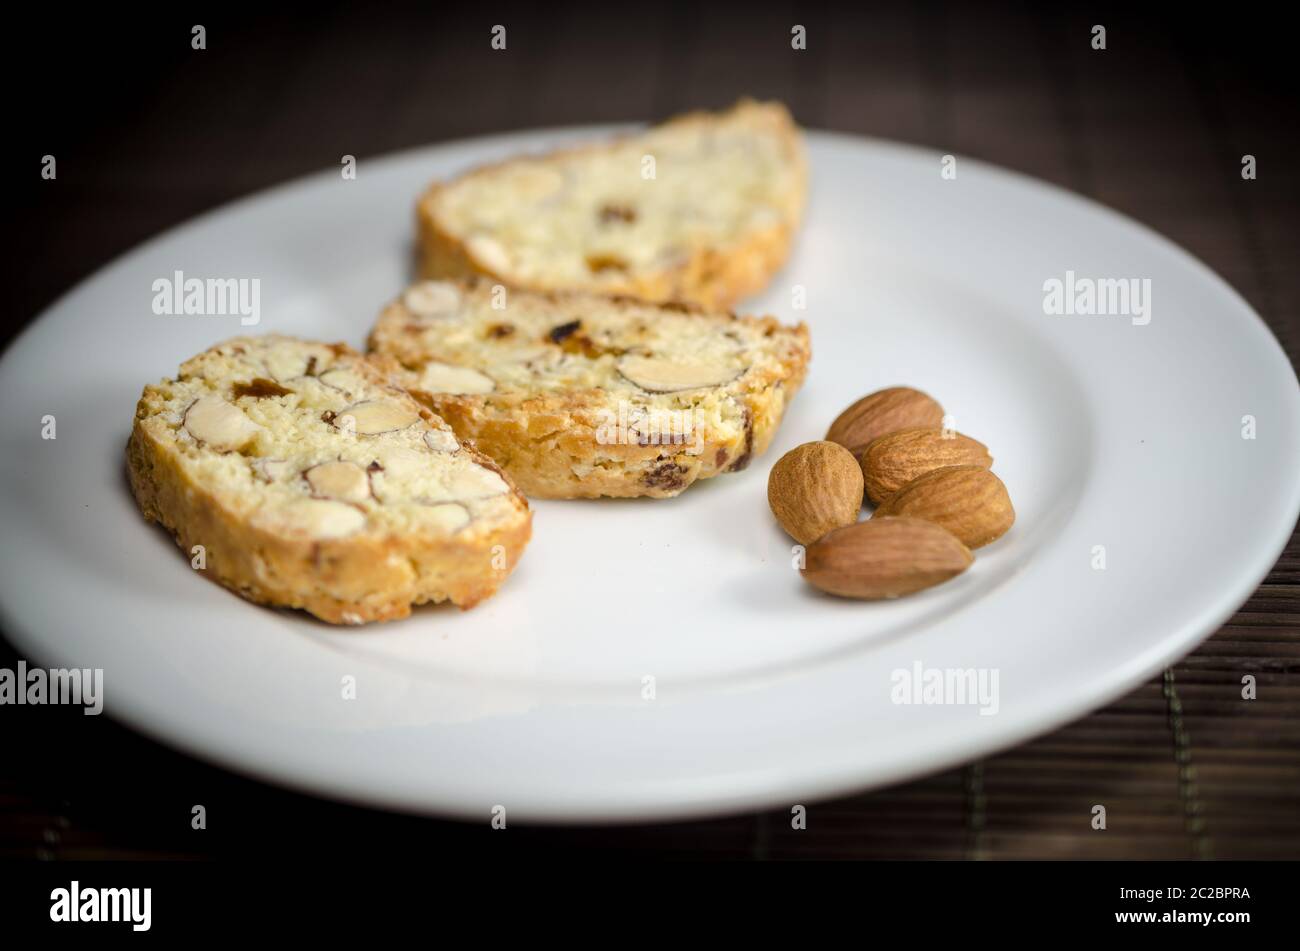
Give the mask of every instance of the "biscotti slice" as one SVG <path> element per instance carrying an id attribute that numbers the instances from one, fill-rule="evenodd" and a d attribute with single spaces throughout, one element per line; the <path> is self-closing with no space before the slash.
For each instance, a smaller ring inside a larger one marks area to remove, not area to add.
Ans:
<path id="1" fill-rule="evenodd" d="M 474 170 L 450 182 L 434 184 L 417 203 L 424 278 L 442 278 L 481 274 L 517 287 L 538 290 L 568 289 L 637 296 L 648 301 L 688 301 L 710 308 L 728 308 L 744 296 L 761 290 L 784 262 L 803 211 L 808 176 L 801 134 L 783 105 L 746 100 L 724 113 L 692 113 L 618 141 L 514 160 Z"/>
<path id="2" fill-rule="evenodd" d="M 369 340 L 375 361 L 389 359 L 392 378 L 450 423 L 455 431 L 497 461 L 531 498 L 671 497 L 695 481 L 742 469 L 768 446 L 788 402 L 803 381 L 810 354 L 806 327 L 786 327 L 771 317 L 751 318 L 582 293 L 550 294 L 505 290 L 484 279 L 465 282 L 431 281 L 414 286 L 382 312 Z"/>
<path id="3" fill-rule="evenodd" d="M 449 600 L 466 609 L 492 594 L 511 571 L 531 535 L 531 513 L 526 500 L 493 462 L 459 441 L 447 425 L 376 371 L 361 355 L 342 344 L 324 345 L 281 336 L 231 339 L 183 363 L 176 378 L 144 387 L 127 450 L 130 485 L 145 516 L 165 526 L 201 572 L 254 602 L 303 609 L 328 622 L 352 624 L 406 617 L 415 604 Z"/>

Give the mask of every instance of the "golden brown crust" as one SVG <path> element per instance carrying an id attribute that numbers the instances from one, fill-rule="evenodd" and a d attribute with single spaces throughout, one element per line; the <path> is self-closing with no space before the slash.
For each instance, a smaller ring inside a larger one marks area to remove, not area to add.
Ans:
<path id="1" fill-rule="evenodd" d="M 763 289 L 787 259 L 801 218 L 807 187 L 806 161 L 798 129 L 782 107 L 742 100 L 731 112 L 752 109 L 779 110 L 780 120 L 772 124 L 798 181 L 794 193 L 785 197 L 783 214 L 768 227 L 748 230 L 724 245 L 690 247 L 678 261 L 658 269 L 604 277 L 597 283 L 556 280 L 545 274 L 530 278 L 483 260 L 438 216 L 439 197 L 460 183 L 510 166 L 515 159 L 480 166 L 451 181 L 431 184 L 417 203 L 417 225 L 420 241 L 420 273 L 425 279 L 448 279 L 483 276 L 507 285 L 537 291 L 568 290 L 592 290 L 613 295 L 626 295 L 652 302 L 684 301 L 712 310 L 729 310 L 739 300 Z M 627 135 L 608 143 L 596 143 L 558 150 L 544 157 L 548 161 L 558 161 L 598 153 L 635 138 Z M 677 117 L 657 128 L 684 129 L 719 122 L 720 114 L 699 111 Z"/>
<path id="2" fill-rule="evenodd" d="M 450 600 L 465 610 L 494 593 L 515 566 L 531 535 L 531 511 L 516 487 L 509 487 L 516 518 L 495 518 L 491 524 L 459 536 L 424 532 L 364 532 L 342 538 L 297 538 L 252 523 L 238 492 L 197 479 L 182 450 L 167 428 L 149 423 L 159 416 L 159 388 L 151 385 L 140 399 L 126 453 L 130 486 L 144 516 L 168 529 L 188 558 L 195 546 L 204 546 L 205 574 L 249 600 L 267 605 L 302 609 L 332 624 L 355 624 L 408 617 L 414 604 Z M 500 474 L 499 467 L 469 447 L 464 447 L 476 460 Z M 382 375 L 370 369 L 376 382 L 383 383 Z M 432 422 L 432 415 L 422 409 L 422 418 Z M 347 347 L 341 351 L 358 357 Z"/>

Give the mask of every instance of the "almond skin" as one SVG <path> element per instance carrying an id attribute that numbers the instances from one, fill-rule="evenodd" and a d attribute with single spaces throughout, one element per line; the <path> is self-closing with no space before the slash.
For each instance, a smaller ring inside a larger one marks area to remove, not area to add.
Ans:
<path id="1" fill-rule="evenodd" d="M 826 439 L 843 446 L 858 457 L 869 443 L 883 435 L 902 430 L 940 428 L 943 424 L 944 411 L 939 403 L 923 392 L 907 387 L 892 387 L 874 392 L 858 400 L 842 412 L 830 426 Z"/>
<path id="2" fill-rule="evenodd" d="M 991 468 L 993 460 L 987 449 L 982 443 L 961 434 L 940 429 L 911 429 L 892 433 L 877 438 L 867 445 L 860 456 L 866 492 L 872 502 L 880 503 L 908 483 L 932 470 L 948 466 L 969 465 Z"/>
<path id="3" fill-rule="evenodd" d="M 867 521 L 836 529 L 807 549 L 802 574 L 806 581 L 821 590 L 837 596 L 868 600 L 895 598 L 937 585 L 962 573 L 974 561 L 970 551 L 951 533 L 932 522 L 910 517 L 875 517 Z"/>
<path id="4" fill-rule="evenodd" d="M 769 475 L 768 490 L 769 504 L 780 525 L 800 544 L 809 545 L 833 529 L 856 522 L 860 513 L 863 489 L 863 476 L 858 462 L 846 449 L 832 442 L 819 441 L 804 444 L 788 452 L 775 463 Z"/>
<path id="5" fill-rule="evenodd" d="M 904 516 L 928 520 L 948 530 L 971 549 L 986 545 L 1005 534 L 1015 521 L 1015 513 L 1005 486 L 998 476 L 981 466 L 963 465 L 942 468 L 931 471 L 910 482 L 882 503 L 876 511 L 875 517 Z"/>

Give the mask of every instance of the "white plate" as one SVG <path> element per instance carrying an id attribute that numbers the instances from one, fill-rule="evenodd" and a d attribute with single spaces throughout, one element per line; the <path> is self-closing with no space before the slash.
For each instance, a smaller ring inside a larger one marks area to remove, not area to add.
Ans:
<path id="1" fill-rule="evenodd" d="M 162 532 L 143 523 L 124 485 L 123 448 L 141 385 L 173 373 L 180 360 L 242 330 L 237 319 L 154 316 L 152 281 L 172 275 L 261 278 L 263 320 L 257 329 L 362 343 L 379 306 L 398 292 L 412 270 L 412 200 L 428 181 L 480 162 L 573 138 L 572 132 L 502 136 L 362 162 L 355 182 L 332 170 L 210 213 L 133 251 L 62 298 L 19 339 L 0 364 L 0 596 L 5 627 L 21 649 L 45 664 L 105 668 L 106 710 L 139 730 L 232 768 L 319 794 L 486 821 L 497 804 L 513 819 L 587 821 L 685 816 L 799 803 L 916 776 L 1025 740 L 1113 699 L 1189 650 L 1244 601 L 1277 558 L 1300 508 L 1300 402 L 1294 371 L 1258 317 L 1223 281 L 1171 243 L 1111 211 L 1039 183 L 960 158 L 956 180 L 942 180 L 937 153 L 828 134 L 810 135 L 813 195 L 797 253 L 766 295 L 744 307 L 810 323 L 815 360 L 772 449 L 745 472 L 698 485 L 674 501 L 537 503 L 533 545 L 501 593 L 472 612 L 427 607 L 405 622 L 347 631 L 248 604 L 198 575 Z M 818 596 L 793 571 L 791 544 L 770 518 L 764 492 L 771 461 L 796 444 L 821 437 L 837 412 L 864 392 L 901 382 L 931 391 L 954 415 L 958 428 L 988 443 L 1020 514 L 1016 526 L 957 581 L 898 603 L 855 603 Z M 1150 278 L 1153 319 L 1045 315 L 1044 282 L 1070 271 L 1089 278 Z M 992 716 L 971 705 L 900 705 L 891 700 L 894 670 L 996 669 L 1000 704 Z M 44 415 L 57 417 L 57 440 L 40 438 Z M 357 678 L 357 699 L 341 699 L 343 677 Z M 792 309 L 793 286 L 806 288 L 807 310 Z M 1257 439 L 1243 439 L 1243 416 L 1254 416 Z"/>

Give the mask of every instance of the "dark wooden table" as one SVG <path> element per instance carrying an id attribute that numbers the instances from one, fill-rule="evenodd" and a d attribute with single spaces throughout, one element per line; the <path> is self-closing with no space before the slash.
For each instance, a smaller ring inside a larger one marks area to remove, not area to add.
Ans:
<path id="1" fill-rule="evenodd" d="M 20 134 L 7 149 L 17 200 L 10 237 L 17 266 L 5 339 L 75 282 L 140 241 L 222 202 L 340 161 L 435 141 L 532 126 L 659 118 L 689 107 L 726 105 L 742 94 L 783 99 L 805 125 L 892 138 L 991 161 L 1089 195 L 1159 230 L 1213 267 L 1261 313 L 1295 362 L 1300 294 L 1295 78 L 1280 26 L 1258 10 L 1230 25 L 1171 9 L 1057 11 L 967 3 L 856 10 L 817 4 L 723 6 L 680 4 L 507 7 L 452 16 L 424 7 L 317 7 L 310 18 L 207 17 L 207 50 L 190 49 L 191 13 L 147 22 L 62 22 L 57 10 L 32 12 L 10 39 L 58 75 L 35 77 L 11 61 L 11 90 L 47 83 L 17 98 L 12 118 Z M 1117 703 L 1018 749 L 907 785 L 812 806 L 808 830 L 792 832 L 785 811 L 698 823 L 614 829 L 518 829 L 511 848 L 745 857 L 976 858 L 1297 858 L 1300 846 L 1300 544 L 1293 542 L 1261 587 L 1221 630 L 1171 669 Z M 46 859 L 327 853 L 339 843 L 378 850 L 482 848 L 485 828 L 385 814 L 299 796 L 213 769 L 77 711 L 0 707 L 7 756 L 0 758 L 0 856 Z M 58 157 L 58 183 L 39 181 L 37 163 L 48 152 Z M 190 805 L 207 805 L 209 829 L 190 830 Z M 507 51 L 490 50 L 489 30 L 507 26 Z M 1091 830 L 1090 809 L 1107 805 L 1108 830 Z M 807 51 L 789 48 L 793 24 L 807 27 Z M 1258 677 L 1258 700 L 1239 697 L 1244 674 Z M 1258 179 L 1241 179 L 1242 155 L 1257 156 Z M 1091 26 L 1107 27 L 1107 50 L 1090 48 Z M 0 667 L 17 661 L 6 646 Z"/>

